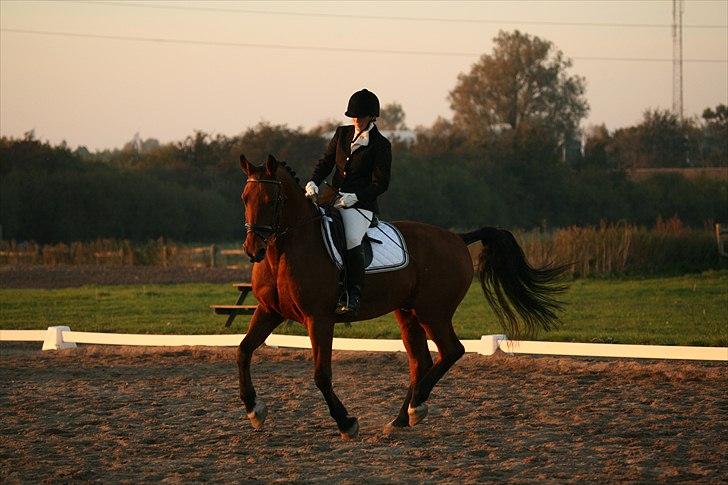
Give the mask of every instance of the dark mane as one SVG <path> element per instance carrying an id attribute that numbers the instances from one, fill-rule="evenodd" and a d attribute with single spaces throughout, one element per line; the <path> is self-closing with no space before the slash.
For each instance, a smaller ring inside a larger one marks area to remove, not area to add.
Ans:
<path id="1" fill-rule="evenodd" d="M 284 168 L 293 179 L 296 183 L 298 187 L 302 189 L 299 178 L 297 176 L 295 171 L 291 169 L 292 168 L 285 163 L 287 162 L 283 161 L 279 162 L 279 167 L 280 167 Z"/>

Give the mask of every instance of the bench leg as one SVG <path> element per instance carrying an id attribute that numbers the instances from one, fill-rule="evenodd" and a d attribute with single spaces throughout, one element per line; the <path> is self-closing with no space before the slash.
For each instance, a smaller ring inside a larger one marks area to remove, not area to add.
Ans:
<path id="1" fill-rule="evenodd" d="M 241 291 L 236 303 L 236 305 L 242 305 L 245 299 L 250 291 L 249 289 L 245 289 Z M 237 313 L 233 312 L 228 316 L 226 323 L 225 322 L 225 327 L 226 327 L 230 328 L 234 320 L 237 315 Z"/>

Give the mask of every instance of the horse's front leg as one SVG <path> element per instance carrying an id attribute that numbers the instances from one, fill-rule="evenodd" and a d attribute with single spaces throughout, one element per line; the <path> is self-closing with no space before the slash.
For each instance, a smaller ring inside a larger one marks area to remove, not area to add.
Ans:
<path id="1" fill-rule="evenodd" d="M 237 356 L 237 361 L 239 373 L 240 397 L 246 409 L 247 415 L 254 429 L 258 430 L 262 427 L 267 415 L 267 409 L 263 401 L 256 401 L 256 393 L 251 379 L 250 364 L 253 352 L 261 345 L 278 325 L 283 321 L 283 317 L 277 313 L 264 310 L 259 305 L 251 319 L 247 332 L 238 349 Z"/>
<path id="2" fill-rule="evenodd" d="M 357 437 L 359 429 L 358 421 L 356 417 L 349 416 L 346 409 L 333 391 L 332 381 L 331 359 L 334 322 L 317 320 L 308 322 L 308 330 L 311 341 L 315 368 L 314 378 L 316 385 L 321 392 L 329 408 L 330 413 L 336 422 L 342 437 L 346 439 L 352 439 Z"/>

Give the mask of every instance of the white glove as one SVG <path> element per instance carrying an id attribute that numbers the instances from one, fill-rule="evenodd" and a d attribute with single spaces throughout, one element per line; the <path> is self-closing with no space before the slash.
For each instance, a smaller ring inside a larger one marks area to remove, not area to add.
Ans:
<path id="1" fill-rule="evenodd" d="M 306 197 L 310 198 L 314 198 L 318 193 L 318 186 L 312 181 L 310 181 L 306 184 L 305 189 L 305 193 Z"/>
<path id="2" fill-rule="evenodd" d="M 341 197 L 334 202 L 334 207 L 339 208 L 347 208 L 353 206 L 358 200 L 357 196 L 353 193 L 341 193 Z"/>

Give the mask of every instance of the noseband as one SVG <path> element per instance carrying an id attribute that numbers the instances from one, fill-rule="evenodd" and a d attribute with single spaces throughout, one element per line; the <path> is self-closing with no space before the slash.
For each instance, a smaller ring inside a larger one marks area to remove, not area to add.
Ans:
<path id="1" fill-rule="evenodd" d="M 272 223 L 268 225 L 257 224 L 253 223 L 245 222 L 246 233 L 252 233 L 262 239 L 263 243 L 267 246 L 271 237 L 279 235 L 281 232 L 280 221 L 281 215 L 285 201 L 285 197 L 282 190 L 282 183 L 277 180 L 261 180 L 252 179 L 245 183 L 261 183 L 274 184 L 276 187 L 276 192 L 274 210 L 274 219 Z"/>

